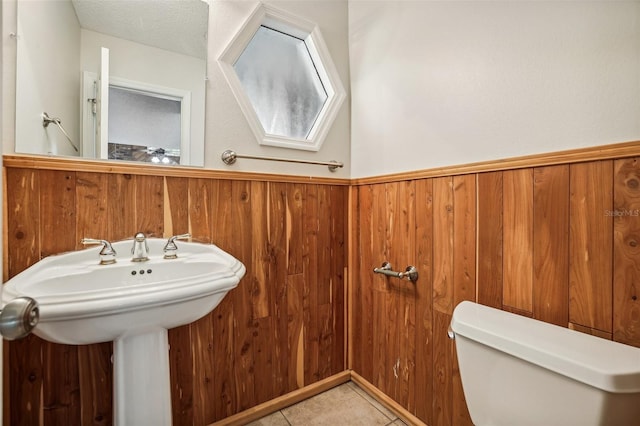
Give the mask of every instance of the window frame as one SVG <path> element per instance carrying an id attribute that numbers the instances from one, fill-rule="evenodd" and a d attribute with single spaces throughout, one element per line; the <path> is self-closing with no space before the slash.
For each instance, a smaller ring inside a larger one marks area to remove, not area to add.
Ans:
<path id="1" fill-rule="evenodd" d="M 338 73 L 318 26 L 312 22 L 290 13 L 266 4 L 258 4 L 254 10 L 236 34 L 218 59 L 218 63 L 257 141 L 261 145 L 311 151 L 319 151 L 346 97 L 346 93 L 342 84 Z M 266 133 L 234 69 L 234 65 L 261 26 L 265 26 L 292 36 L 304 41 L 323 85 L 327 93 L 327 99 L 306 139 L 300 139 L 270 134 Z"/>

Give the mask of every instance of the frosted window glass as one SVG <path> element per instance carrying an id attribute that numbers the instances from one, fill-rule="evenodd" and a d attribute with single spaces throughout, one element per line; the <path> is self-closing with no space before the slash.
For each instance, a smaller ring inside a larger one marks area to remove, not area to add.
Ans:
<path id="1" fill-rule="evenodd" d="M 234 65 L 235 70 L 249 98 L 266 133 L 274 135 L 306 140 L 327 98 L 327 95 L 311 57 L 303 40 L 269 28 L 261 26 Z"/>
<path id="2" fill-rule="evenodd" d="M 181 146 L 181 101 L 157 97 L 152 95 L 113 86 L 109 87 L 109 112 L 108 132 L 110 144 L 136 145 L 163 149 L 167 151 L 179 151 Z"/>

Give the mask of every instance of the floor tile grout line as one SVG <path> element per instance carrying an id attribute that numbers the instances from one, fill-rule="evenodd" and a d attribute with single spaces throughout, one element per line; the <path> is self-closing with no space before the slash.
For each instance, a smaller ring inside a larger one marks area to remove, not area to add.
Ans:
<path id="1" fill-rule="evenodd" d="M 283 417 L 289 426 L 293 426 L 293 425 L 289 419 L 287 417 L 284 412 L 284 410 L 280 410 L 280 413 Z"/>
<path id="2" fill-rule="evenodd" d="M 377 413 L 388 421 L 383 425 L 388 426 L 392 426 L 400 419 L 393 411 L 388 409 L 376 399 L 370 395 L 363 389 L 354 382 L 351 381 L 327 390 L 290 406 L 289 408 L 304 402 L 312 400 L 318 397 L 318 396 L 336 389 L 341 386 L 345 386 L 349 393 L 353 396 L 347 399 L 351 399 L 357 397 L 361 398 L 360 401 L 364 400 L 365 404 L 369 409 L 373 408 L 373 411 Z M 293 420 L 290 420 L 285 413 L 285 409 L 281 409 L 271 414 L 279 413 L 285 421 L 288 426 L 294 426 Z"/>
<path id="3" fill-rule="evenodd" d="M 376 405 L 372 404 L 369 400 L 362 395 L 361 395 L 356 392 L 360 398 L 361 397 L 363 399 L 372 407 L 385 417 L 390 420 L 391 423 L 395 422 L 398 418 L 393 412 L 389 411 L 390 413 L 394 415 L 394 417 L 390 418 L 386 413 L 379 409 Z"/>
<path id="4" fill-rule="evenodd" d="M 393 415 L 393 418 L 390 418 L 386 413 L 381 410 L 362 394 L 361 393 L 356 391 L 357 390 L 353 390 L 357 395 L 363 399 L 370 405 L 385 417 L 390 420 L 391 424 L 400 418 L 394 413 L 390 410 L 386 410 Z M 356 384 L 354 382 L 350 382 L 352 383 L 365 394 L 368 395 L 365 391 Z M 374 400 L 379 404 L 384 407 L 382 404 L 369 395 L 370 398 Z"/>

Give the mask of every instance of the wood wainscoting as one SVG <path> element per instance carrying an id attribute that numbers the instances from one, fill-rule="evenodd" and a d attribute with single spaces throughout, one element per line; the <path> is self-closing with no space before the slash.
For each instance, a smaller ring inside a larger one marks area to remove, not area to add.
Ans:
<path id="1" fill-rule="evenodd" d="M 351 202 L 355 224 L 352 228 L 352 271 L 349 358 L 353 370 L 428 425 L 471 425 L 462 389 L 454 344 L 446 335 L 453 309 L 460 301 L 469 300 L 640 347 L 640 188 L 640 157 L 529 167 L 451 175 L 390 182 L 361 184 L 354 187 Z M 389 261 L 397 271 L 414 264 L 419 272 L 419 280 L 414 283 L 371 273 L 384 261 Z"/>
<path id="2" fill-rule="evenodd" d="M 455 305 L 465 299 L 640 347 L 640 242 L 640 142 L 636 142 L 470 165 L 348 181 L 156 168 L 135 169 L 103 163 L 5 157 L 5 280 L 49 254 L 80 249 L 79 239 L 86 236 L 117 240 L 131 237 L 138 231 L 164 237 L 190 230 L 196 239 L 214 243 L 240 259 L 248 268 L 246 277 L 213 313 L 193 324 L 170 331 L 171 389 L 175 425 L 204 425 L 227 418 L 222 424 L 240 422 L 345 378 L 345 370 L 410 423 L 454 426 L 471 424 L 462 390 L 454 345 L 446 333 Z M 51 344 L 33 336 L 4 346 L 4 420 L 10 425 L 111 425 L 111 343 L 76 347 Z M 415 265 L 420 275 L 416 284 L 372 273 L 385 260 L 398 270 Z M 295 391 L 316 382 L 308 391 Z"/>
<path id="3" fill-rule="evenodd" d="M 345 298 L 348 185 L 298 179 L 285 182 L 234 178 L 208 178 L 203 170 L 191 178 L 188 169 L 173 169 L 170 176 L 152 175 L 153 168 L 121 168 L 94 172 L 83 170 L 82 162 L 70 166 L 65 162 L 27 160 L 16 158 L 5 161 L 5 281 L 47 255 L 83 248 L 79 240 L 85 236 L 115 241 L 132 237 L 138 231 L 161 237 L 190 232 L 195 240 L 214 243 L 242 261 L 248 269 L 244 278 L 213 312 L 195 323 L 169 331 L 173 425 L 207 425 L 346 370 Z M 4 425 L 112 425 L 112 343 L 82 346 L 54 345 L 33 335 L 19 341 L 4 343 Z"/>

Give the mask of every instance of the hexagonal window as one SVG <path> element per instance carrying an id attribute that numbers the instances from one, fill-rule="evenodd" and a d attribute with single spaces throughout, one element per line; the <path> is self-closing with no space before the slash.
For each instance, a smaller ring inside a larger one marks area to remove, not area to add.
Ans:
<path id="1" fill-rule="evenodd" d="M 303 40 L 265 26 L 261 26 L 234 65 L 235 70 L 242 85 L 253 106 L 263 128 L 267 134 L 306 140 L 328 97 L 306 45 Z"/>
<path id="2" fill-rule="evenodd" d="M 260 4 L 220 58 L 220 64 L 238 102 L 260 144 L 318 151 L 345 97 L 345 93 L 318 28 L 315 24 L 269 6 Z"/>

